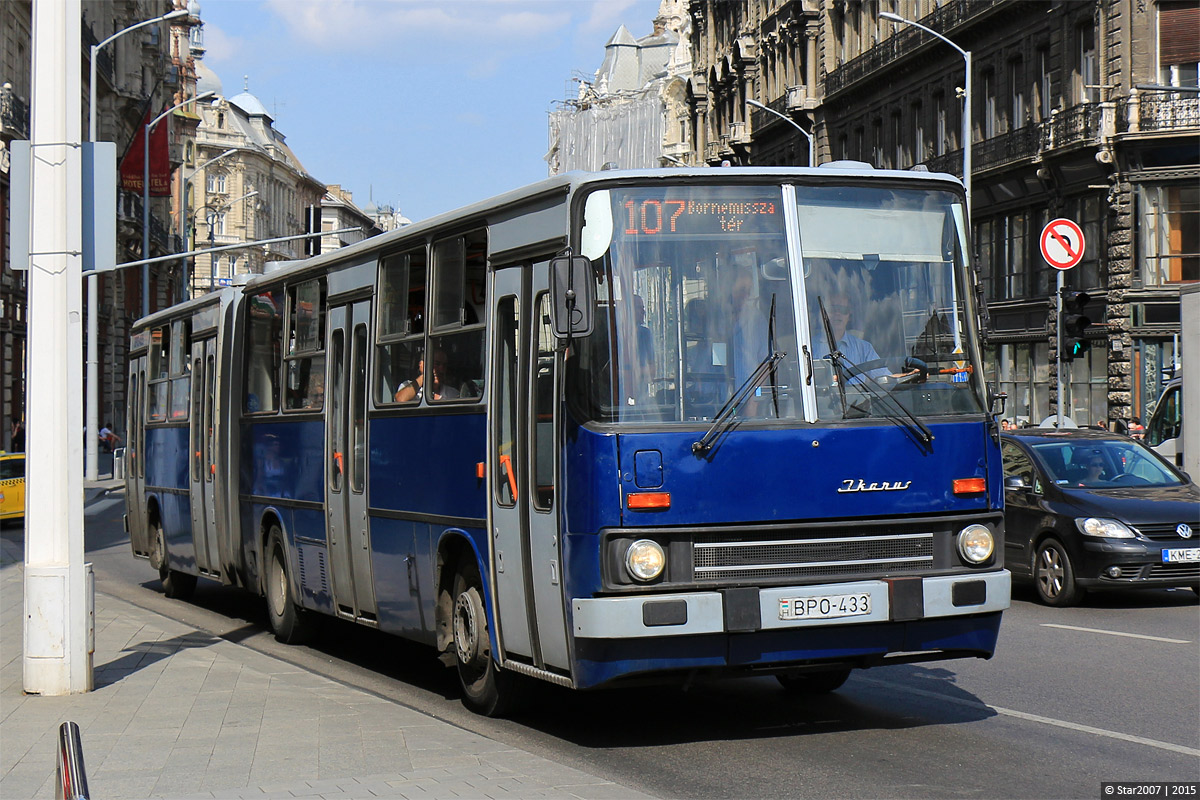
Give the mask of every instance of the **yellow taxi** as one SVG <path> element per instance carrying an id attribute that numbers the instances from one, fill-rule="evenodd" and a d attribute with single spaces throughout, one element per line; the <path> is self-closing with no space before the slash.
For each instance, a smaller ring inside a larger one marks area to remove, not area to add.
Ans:
<path id="1" fill-rule="evenodd" d="M 25 503 L 25 453 L 0 453 L 0 522 L 19 519 L 23 518 Z"/>

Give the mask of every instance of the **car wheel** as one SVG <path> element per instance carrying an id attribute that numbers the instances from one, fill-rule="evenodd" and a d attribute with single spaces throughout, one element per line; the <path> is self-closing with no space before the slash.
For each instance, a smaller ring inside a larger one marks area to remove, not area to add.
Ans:
<path id="1" fill-rule="evenodd" d="M 505 715 L 517 704 L 517 676 L 498 667 L 492 655 L 486 610 L 483 602 L 482 585 L 478 572 L 473 562 L 467 561 L 460 565 L 454 579 L 453 596 L 453 651 L 463 694 L 462 699 L 466 707 L 485 716 L 493 717 Z"/>
<path id="2" fill-rule="evenodd" d="M 296 604 L 292 592 L 282 534 L 278 526 L 272 526 L 268 538 L 268 552 L 269 556 L 266 586 L 266 595 L 270 624 L 277 640 L 286 644 L 300 644 L 311 638 L 312 622 L 308 613 Z"/>
<path id="3" fill-rule="evenodd" d="M 1085 593 L 1077 584 L 1075 571 L 1069 556 L 1061 543 L 1053 538 L 1048 538 L 1039 545 L 1034 556 L 1033 570 L 1038 598 L 1044 604 L 1057 607 L 1066 607 L 1076 604 Z"/>
<path id="4" fill-rule="evenodd" d="M 847 668 L 817 672 L 783 673 L 776 676 L 778 681 L 784 689 L 790 693 L 811 694 L 821 694 L 833 692 L 842 686 L 849 677 L 851 670 Z"/>
<path id="5" fill-rule="evenodd" d="M 165 541 L 165 537 L 161 524 L 156 522 L 151 524 L 151 532 L 153 536 L 152 564 L 157 566 L 162 587 L 165 596 L 172 599 L 188 600 L 193 594 L 198 580 L 196 576 L 170 569 L 167 547 Z"/>

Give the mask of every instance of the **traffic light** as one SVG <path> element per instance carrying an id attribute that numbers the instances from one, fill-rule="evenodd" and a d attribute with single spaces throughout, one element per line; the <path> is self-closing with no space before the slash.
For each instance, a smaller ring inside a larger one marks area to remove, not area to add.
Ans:
<path id="1" fill-rule="evenodd" d="M 1085 356 L 1091 344 L 1086 337 L 1086 330 L 1092 321 L 1083 311 L 1090 300 L 1089 295 L 1083 292 L 1064 290 L 1062 322 L 1063 361 L 1071 361 Z"/>

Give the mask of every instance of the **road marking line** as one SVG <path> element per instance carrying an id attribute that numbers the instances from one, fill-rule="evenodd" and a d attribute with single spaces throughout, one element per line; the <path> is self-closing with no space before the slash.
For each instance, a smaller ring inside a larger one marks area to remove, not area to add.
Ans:
<path id="1" fill-rule="evenodd" d="M 987 709 L 1002 715 L 1104 737 L 1143 745 L 1196 757 L 1200 757 L 1200 750 L 1182 745 L 1147 738 L 1028 713 L 975 701 L 966 700 L 937 692 L 909 687 L 877 679 L 856 676 L 857 680 L 891 690 L 897 690 L 975 709 Z"/>
<path id="2" fill-rule="evenodd" d="M 1146 635 L 1098 629 L 1051 623 L 1042 623 L 1041 626 L 1046 627 L 1117 636 L 1142 639 L 1170 643 L 1192 643 L 1188 640 L 1183 640 Z"/>

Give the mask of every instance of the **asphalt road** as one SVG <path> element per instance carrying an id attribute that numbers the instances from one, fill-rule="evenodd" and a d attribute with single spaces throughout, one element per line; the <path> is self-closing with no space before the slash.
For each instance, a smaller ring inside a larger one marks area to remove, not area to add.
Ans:
<path id="1" fill-rule="evenodd" d="M 770 678 L 729 681 L 688 689 L 652 688 L 580 693 L 539 685 L 531 692 L 525 711 L 510 720 L 489 720 L 467 712 L 459 703 L 456 677 L 426 649 L 344 623 L 328 621 L 314 647 L 284 647 L 270 635 L 261 599 L 202 580 L 191 602 L 167 601 L 148 562 L 132 559 L 121 523 L 124 499 L 118 494 L 88 506 L 86 544 L 99 590 L 494 738 L 659 796 L 670 798 L 1098 798 L 1104 781 L 1200 781 L 1200 604 L 1191 590 L 1090 595 L 1082 608 L 1051 609 L 1033 603 L 1031 591 L 1018 586 L 994 659 L 891 666 L 855 673 L 839 692 L 815 699 L 788 695 Z"/>

